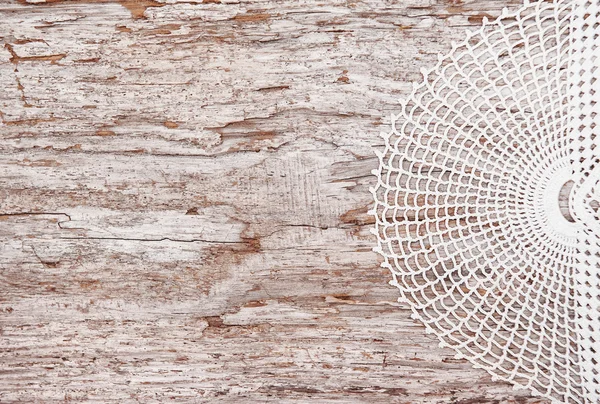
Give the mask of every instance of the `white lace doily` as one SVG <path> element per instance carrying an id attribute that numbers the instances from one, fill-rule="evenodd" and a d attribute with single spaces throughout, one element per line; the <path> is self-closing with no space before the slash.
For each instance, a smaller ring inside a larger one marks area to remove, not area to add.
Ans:
<path id="1" fill-rule="evenodd" d="M 447 346 L 497 378 L 507 380 L 560 403 L 600 403 L 600 173 L 599 157 L 600 95 L 600 4 L 598 0 L 556 0 L 528 2 L 514 14 L 506 11 L 494 22 L 485 21 L 479 31 L 471 32 L 429 71 L 423 71 L 424 79 L 402 103 L 398 116 L 392 116 L 391 130 L 383 135 L 386 149 L 378 153 L 380 167 L 374 173 L 379 179 L 373 189 L 376 247 L 393 276 L 391 283 L 400 289 L 402 301 L 410 304 L 414 315 Z M 560 206 L 559 195 L 568 195 L 568 210 Z"/>

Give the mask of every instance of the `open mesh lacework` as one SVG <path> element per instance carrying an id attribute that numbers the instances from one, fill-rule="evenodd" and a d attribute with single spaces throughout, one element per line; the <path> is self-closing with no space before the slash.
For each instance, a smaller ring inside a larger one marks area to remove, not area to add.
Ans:
<path id="1" fill-rule="evenodd" d="M 397 116 L 393 116 L 391 132 L 383 134 L 385 149 L 379 155 L 378 184 L 374 187 L 377 249 L 393 276 L 392 284 L 400 288 L 402 299 L 410 304 L 416 317 L 447 346 L 500 379 L 508 380 L 561 403 L 600 403 L 600 277 L 600 222 L 597 210 L 600 203 L 600 180 L 595 122 L 600 92 L 599 5 L 597 0 L 558 0 L 527 3 L 513 15 L 505 10 L 502 16 L 466 37 L 430 71 L 424 71 L 424 81 L 416 85 Z M 574 224 L 562 216 L 558 207 L 558 194 L 563 183 L 574 180 L 570 206 Z"/>

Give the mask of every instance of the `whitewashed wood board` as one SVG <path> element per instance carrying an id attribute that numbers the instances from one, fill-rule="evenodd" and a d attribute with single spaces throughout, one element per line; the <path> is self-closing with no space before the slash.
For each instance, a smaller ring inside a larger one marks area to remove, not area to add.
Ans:
<path id="1" fill-rule="evenodd" d="M 0 387 L 0 402 L 253 402 L 546 403 L 489 376 L 439 346 L 396 300 L 398 292 L 387 284 L 388 274 L 379 267 L 367 211 L 372 202 L 368 187 L 375 183 L 370 171 L 377 166 L 373 151 L 398 101 L 420 77 L 419 68 L 430 65 L 485 16 L 496 17 L 504 6 L 517 7 L 520 1 L 336 1 L 155 1 L 5 0 L 0 2 Z"/>

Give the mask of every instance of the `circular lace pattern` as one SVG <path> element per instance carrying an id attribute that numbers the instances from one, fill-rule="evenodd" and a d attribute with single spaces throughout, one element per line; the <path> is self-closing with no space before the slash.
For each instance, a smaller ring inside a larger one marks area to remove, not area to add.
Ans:
<path id="1" fill-rule="evenodd" d="M 596 149 L 600 86 L 600 6 L 590 0 L 528 1 L 517 13 L 505 13 L 494 22 L 485 21 L 480 30 L 468 33 L 431 71 L 423 71 L 424 81 L 415 85 L 411 96 L 401 104 L 400 114 L 392 116 L 391 131 L 382 134 L 386 149 L 377 152 L 379 158 L 378 181 L 373 189 L 376 247 L 401 293 L 401 301 L 411 304 L 413 315 L 441 339 L 441 343 L 498 378 L 510 381 L 560 403 L 600 403 L 600 221 L 600 171 Z M 560 206 L 561 196 L 568 199 L 568 207 Z"/>

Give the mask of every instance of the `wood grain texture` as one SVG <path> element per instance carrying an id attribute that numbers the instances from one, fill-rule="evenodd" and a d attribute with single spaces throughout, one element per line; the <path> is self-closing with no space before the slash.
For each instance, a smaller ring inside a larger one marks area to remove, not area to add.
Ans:
<path id="1" fill-rule="evenodd" d="M 485 16 L 496 17 L 504 6 L 516 7 L 521 0 L 450 1 L 416 0 L 328 1 L 260 0 L 255 1 L 103 0 L 2 0 L 0 10 L 0 402 L 247 402 L 539 403 L 547 402 L 491 378 L 439 346 L 396 300 L 397 295 L 372 248 L 369 187 L 376 180 L 369 173 L 377 164 L 371 149 L 381 144 L 378 135 L 422 68 L 429 65 Z"/>

